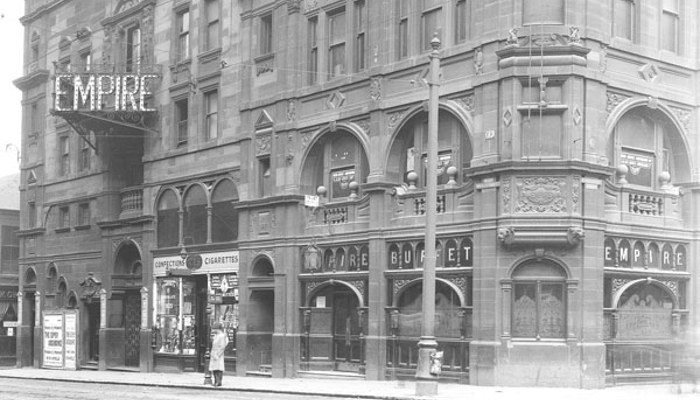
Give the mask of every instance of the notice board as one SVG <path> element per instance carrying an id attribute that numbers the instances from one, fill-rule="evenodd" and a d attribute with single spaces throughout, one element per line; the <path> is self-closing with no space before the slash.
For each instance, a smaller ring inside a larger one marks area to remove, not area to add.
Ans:
<path id="1" fill-rule="evenodd" d="M 77 369 L 77 345 L 78 315 L 76 310 L 56 310 L 54 311 L 44 311 L 42 323 L 43 337 L 43 346 L 42 367 L 54 369 L 69 369 L 73 370 Z"/>

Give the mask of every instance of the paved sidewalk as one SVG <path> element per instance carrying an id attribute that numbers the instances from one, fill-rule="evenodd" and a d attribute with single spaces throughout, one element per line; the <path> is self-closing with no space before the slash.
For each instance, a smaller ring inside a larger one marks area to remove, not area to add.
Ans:
<path id="1" fill-rule="evenodd" d="M 260 377 L 246 377 L 224 376 L 222 387 L 218 388 L 203 385 L 203 374 L 199 373 L 146 373 L 115 371 L 100 371 L 88 370 L 72 371 L 26 368 L 20 369 L 0 369 L 0 385 L 3 378 L 37 379 L 63 381 L 154 386 L 211 390 L 219 390 L 324 396 L 335 397 L 351 397 L 361 399 L 379 399 L 396 400 L 420 399 L 415 393 L 414 382 L 355 380 L 331 378 L 327 379 L 304 378 L 300 379 L 276 379 Z M 564 400 L 635 400 L 700 399 L 700 385 L 697 393 L 692 393 L 692 384 L 683 384 L 683 394 L 676 394 L 677 386 L 668 384 L 619 386 L 596 390 L 552 388 L 485 387 L 440 383 L 436 399 L 455 400 L 459 399 L 498 400 L 551 399 Z"/>

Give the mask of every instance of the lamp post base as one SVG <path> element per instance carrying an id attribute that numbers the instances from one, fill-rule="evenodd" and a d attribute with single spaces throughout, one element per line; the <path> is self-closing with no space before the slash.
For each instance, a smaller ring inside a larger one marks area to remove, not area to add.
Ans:
<path id="1" fill-rule="evenodd" d="M 438 344 L 433 336 L 422 336 L 418 344 L 418 365 L 417 363 L 415 394 L 418 396 L 433 396 L 437 395 L 438 387 L 437 375 L 431 374 L 431 356 L 435 353 Z"/>

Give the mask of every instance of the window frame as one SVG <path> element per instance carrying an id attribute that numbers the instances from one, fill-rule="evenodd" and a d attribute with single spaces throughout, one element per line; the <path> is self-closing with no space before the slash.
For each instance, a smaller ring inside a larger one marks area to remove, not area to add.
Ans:
<path id="1" fill-rule="evenodd" d="M 396 39 L 397 47 L 397 59 L 400 60 L 407 58 L 410 53 L 410 45 L 409 22 L 410 8 L 408 0 L 398 0 L 396 4 L 397 10 L 397 41 Z"/>
<path id="2" fill-rule="evenodd" d="M 204 35 L 204 51 L 209 51 L 221 48 L 221 2 L 218 0 L 205 0 L 204 9 L 206 24 L 204 27 L 205 31 Z M 212 32 L 216 31 L 216 41 L 214 42 L 212 38 L 213 37 Z M 216 10 L 216 16 L 212 16 L 210 13 L 211 10 Z"/>
<path id="3" fill-rule="evenodd" d="M 218 87 L 214 87 L 216 88 L 208 89 L 202 93 L 204 98 L 203 104 L 204 124 L 205 140 L 213 140 L 219 138 L 219 124 L 218 113 L 220 100 Z M 211 111 L 212 99 L 216 99 L 216 110 Z M 214 135 L 212 135 L 212 121 L 214 124 Z"/>
<path id="4" fill-rule="evenodd" d="M 328 41 L 327 46 L 327 79 L 330 80 L 346 76 L 347 72 L 347 61 L 348 57 L 347 40 L 347 11 L 344 5 L 327 12 L 327 37 Z M 334 41 L 332 25 L 335 21 L 334 17 L 337 17 L 342 15 L 343 21 L 343 29 L 337 37 L 342 40 Z M 336 51 L 342 56 L 342 63 L 333 64 Z M 342 66 L 342 70 L 337 72 L 336 74 L 334 66 Z"/>
<path id="5" fill-rule="evenodd" d="M 268 55 L 273 53 L 273 43 L 274 27 L 273 14 L 271 11 L 260 16 L 259 21 L 259 34 L 258 45 L 259 55 L 262 56 Z"/>
<path id="6" fill-rule="evenodd" d="M 680 54 L 682 29 L 681 28 L 681 17 L 682 5 L 681 0 L 661 0 L 661 8 L 659 28 L 660 29 L 659 40 L 659 45 L 660 49 L 674 53 Z M 672 49 L 665 46 L 666 42 L 664 21 L 668 18 L 673 21 L 673 37 L 672 35 L 673 44 Z M 667 7 L 667 1 L 675 1 L 675 10 Z"/>
<path id="7" fill-rule="evenodd" d="M 64 134 L 59 136 L 59 172 L 60 176 L 66 176 L 70 174 L 70 138 L 68 134 Z"/>
<path id="8" fill-rule="evenodd" d="M 28 221 L 28 228 L 32 229 L 37 227 L 37 216 L 36 203 L 33 201 L 31 201 L 27 203 L 28 209 L 27 215 Z"/>
<path id="9" fill-rule="evenodd" d="M 319 19 L 317 15 L 309 18 L 307 26 L 308 26 L 309 56 L 308 62 L 309 66 L 308 70 L 309 74 L 308 78 L 310 86 L 311 85 L 318 83 L 319 65 L 320 60 L 319 57 L 319 38 L 318 33 L 319 23 Z"/>
<path id="10" fill-rule="evenodd" d="M 78 218 L 77 225 L 82 226 L 89 226 L 91 221 L 91 217 L 90 202 L 85 202 L 78 205 Z"/>
<path id="11" fill-rule="evenodd" d="M 367 3 L 365 0 L 355 0 L 354 5 L 353 22 L 354 20 L 354 72 L 359 72 L 367 69 L 367 25 L 368 21 L 367 18 L 368 14 Z"/>
<path id="12" fill-rule="evenodd" d="M 454 28 L 454 40 L 456 44 L 464 43 L 470 38 L 471 26 L 471 0 L 456 0 L 454 10 L 455 17 L 454 19 L 455 23 Z"/>
<path id="13" fill-rule="evenodd" d="M 126 43 L 125 60 L 126 67 L 128 72 L 138 72 L 143 59 L 142 48 L 142 34 L 140 25 L 136 24 L 127 28 L 125 32 L 126 37 L 125 40 Z"/>
<path id="14" fill-rule="evenodd" d="M 190 59 L 190 49 L 191 15 L 189 7 L 185 7 L 176 11 L 176 25 L 175 23 L 176 49 L 175 54 L 176 62 L 183 62 Z"/>
<path id="15" fill-rule="evenodd" d="M 437 36 L 442 39 L 444 30 L 444 16 L 442 3 L 438 3 L 441 5 L 433 5 L 429 7 L 423 7 L 421 13 L 420 30 L 421 38 L 420 42 L 421 48 L 421 52 L 425 53 L 432 50 L 431 42 L 434 36 L 434 33 L 437 32 Z M 428 32 L 426 25 L 428 15 L 435 15 L 436 26 L 433 32 Z"/>
<path id="16" fill-rule="evenodd" d="M 636 0 L 612 0 L 613 2 L 612 35 L 614 37 L 632 42 L 636 42 L 636 32 L 638 23 L 637 18 L 637 7 Z M 618 34 L 619 24 L 616 23 L 619 22 L 618 5 L 622 3 L 626 4 L 629 8 L 629 17 L 630 23 L 628 36 Z"/>
<path id="17" fill-rule="evenodd" d="M 175 145 L 178 147 L 187 145 L 189 137 L 189 97 L 181 97 L 173 100 L 173 105 L 174 109 L 173 116 L 176 135 L 175 136 Z M 182 117 L 182 110 L 187 111 L 184 120 Z M 180 106 L 184 103 L 184 108 Z"/>
<path id="18" fill-rule="evenodd" d="M 58 229 L 65 229 L 70 228 L 70 206 L 66 205 L 64 205 L 59 207 L 58 224 Z"/>
<path id="19" fill-rule="evenodd" d="M 86 139 L 81 138 L 79 141 L 79 148 L 78 169 L 80 172 L 90 170 L 91 166 L 91 160 L 90 147 Z"/>

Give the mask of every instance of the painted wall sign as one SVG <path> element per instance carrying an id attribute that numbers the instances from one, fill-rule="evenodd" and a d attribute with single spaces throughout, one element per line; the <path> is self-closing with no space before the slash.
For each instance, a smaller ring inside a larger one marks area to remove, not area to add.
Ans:
<path id="1" fill-rule="evenodd" d="M 106 107 L 110 111 L 126 111 L 155 112 L 155 109 L 146 107 L 145 97 L 151 95 L 148 80 L 159 78 L 157 74 L 100 74 L 71 73 L 67 74 L 57 74 L 55 78 L 55 98 L 54 107 L 55 111 L 86 111 L 90 112 L 101 111 Z M 64 109 L 63 105 L 70 101 L 72 95 L 72 107 Z M 66 88 L 73 86 L 72 93 Z"/>
<path id="2" fill-rule="evenodd" d="M 605 267 L 641 268 L 662 269 L 670 270 L 672 269 L 685 270 L 687 263 L 687 252 L 685 244 L 679 244 L 649 241 L 625 238 L 617 239 L 607 237 L 604 242 L 603 249 L 603 262 Z"/>
<path id="3" fill-rule="evenodd" d="M 440 267 L 469 267 L 473 266 L 473 245 L 471 239 L 467 238 L 451 238 L 447 239 L 441 239 L 436 242 L 436 265 Z M 421 241 L 416 243 L 411 242 L 399 243 L 393 243 L 389 245 L 387 261 L 389 269 L 400 269 L 423 268 L 425 256 L 425 244 Z"/>

